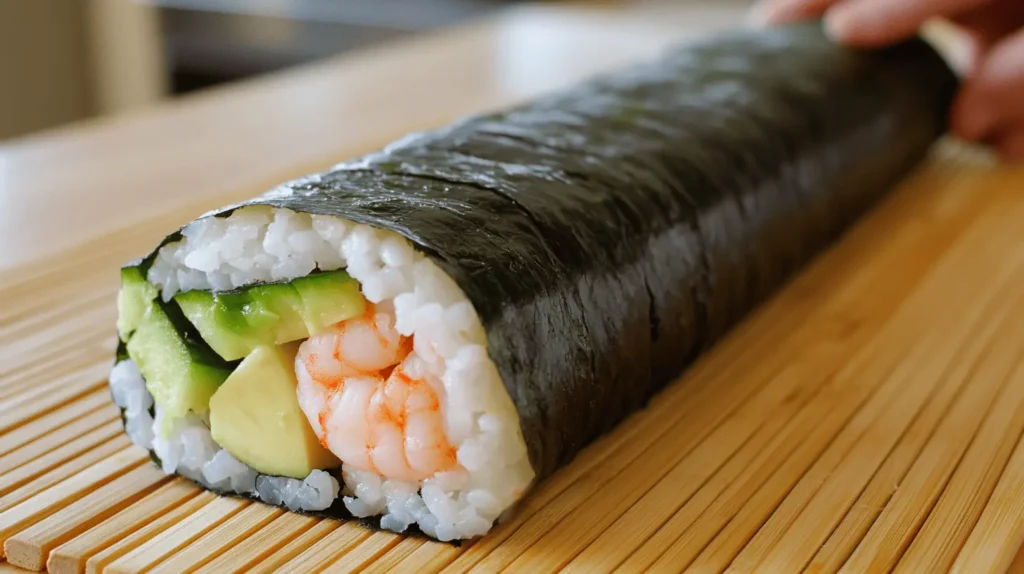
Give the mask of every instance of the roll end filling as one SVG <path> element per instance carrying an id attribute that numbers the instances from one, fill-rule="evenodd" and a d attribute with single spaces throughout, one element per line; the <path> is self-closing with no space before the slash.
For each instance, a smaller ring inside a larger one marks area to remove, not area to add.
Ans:
<path id="1" fill-rule="evenodd" d="M 124 411 L 126 430 L 133 442 L 154 452 L 166 473 L 179 473 L 215 490 L 248 495 L 295 510 L 322 511 L 335 505 L 337 497 L 354 517 L 380 517 L 380 527 L 401 533 L 413 525 L 441 541 L 481 536 L 522 496 L 534 478 L 517 411 L 487 350 L 486 333 L 472 304 L 455 282 L 400 235 L 337 218 L 262 206 L 247 206 L 224 217 L 202 217 L 181 230 L 181 239 L 161 246 L 148 267 L 127 268 L 122 274 L 118 327 L 126 353 L 111 371 L 110 382 L 115 401 Z"/>

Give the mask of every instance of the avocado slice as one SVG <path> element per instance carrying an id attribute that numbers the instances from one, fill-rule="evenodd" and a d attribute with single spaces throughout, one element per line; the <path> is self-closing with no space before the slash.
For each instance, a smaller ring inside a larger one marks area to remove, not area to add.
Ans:
<path id="1" fill-rule="evenodd" d="M 182 311 L 214 351 L 227 361 L 244 358 L 259 347 L 285 343 L 305 338 L 339 322 L 362 314 L 365 307 L 365 301 L 360 292 L 358 283 L 343 271 L 332 271 L 297 279 L 288 284 L 266 284 L 230 292 L 211 293 L 206 291 L 190 291 L 177 294 L 175 300 Z"/>
<path id="2" fill-rule="evenodd" d="M 304 479 L 312 470 L 339 467 L 341 462 L 329 451 L 322 446 L 298 404 L 294 363 L 299 344 L 295 342 L 286 345 L 257 347 L 247 356 L 213 396 L 210 401 L 210 422 L 213 439 L 236 458 L 263 474 Z"/>
<path id="3" fill-rule="evenodd" d="M 232 369 L 230 365 L 215 354 L 190 330 L 187 322 L 174 305 L 164 305 L 157 301 L 151 301 L 126 345 L 128 354 L 136 363 L 146 382 L 146 386 L 164 412 L 166 421 L 171 421 L 184 415 L 189 411 L 204 413 L 208 408 L 210 398 L 221 384 L 227 379 Z"/>
<path id="4" fill-rule="evenodd" d="M 147 309 L 158 294 L 158 288 L 147 281 L 140 267 L 126 267 L 121 269 L 121 288 L 118 293 L 117 300 L 118 313 L 117 328 L 121 341 L 126 342 L 142 321 Z"/>

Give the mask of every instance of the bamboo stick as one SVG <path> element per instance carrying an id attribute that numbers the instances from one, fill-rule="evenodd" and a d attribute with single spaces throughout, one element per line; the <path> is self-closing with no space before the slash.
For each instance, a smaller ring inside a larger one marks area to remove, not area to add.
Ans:
<path id="1" fill-rule="evenodd" d="M 77 323 L 92 310 L 99 306 L 111 304 L 111 296 L 116 293 L 116 283 L 105 283 L 102 289 L 90 289 L 78 298 L 59 300 L 33 311 L 20 318 L 5 322 L 0 321 L 0 344 L 5 344 L 18 340 L 24 335 L 70 319 Z"/>
<path id="2" fill-rule="evenodd" d="M 107 441 L 123 432 L 120 421 L 112 420 L 30 461 L 17 466 L 6 472 L 0 474 L 0 496 L 5 494 L 62 463 Z"/>
<path id="3" fill-rule="evenodd" d="M 89 413 L 102 408 L 109 409 L 113 412 L 109 392 L 95 391 L 71 403 L 55 410 L 19 427 L 17 433 L 0 434 L 0 455 L 6 454 L 12 450 L 67 424 Z"/>
<path id="4" fill-rule="evenodd" d="M 45 381 L 58 377 L 62 377 L 81 370 L 94 363 L 97 356 L 106 353 L 111 349 L 115 348 L 113 336 L 105 339 L 78 340 L 68 343 L 66 348 L 51 349 L 53 355 L 62 357 L 60 363 L 56 365 L 46 361 L 37 361 L 18 369 L 5 377 L 0 382 L 0 390 L 11 397 L 27 394 L 33 386 Z"/>
<path id="5" fill-rule="evenodd" d="M 143 465 L 92 491 L 62 509 L 60 513 L 54 514 L 19 532 L 7 540 L 4 547 L 9 563 L 31 570 L 42 570 L 45 566 L 51 550 L 112 516 L 154 490 L 170 478 L 149 465 Z"/>
<path id="6" fill-rule="evenodd" d="M 474 543 L 470 541 L 459 547 L 445 544 L 432 543 L 428 542 L 423 544 L 400 562 L 391 568 L 391 572 L 415 574 L 428 572 L 433 573 L 442 571 L 446 567 L 464 551 L 466 546 Z"/>
<path id="7" fill-rule="evenodd" d="M 82 368 L 65 371 L 60 375 L 55 372 L 51 375 L 32 380 L 22 388 L 8 389 L 5 405 L 9 410 L 6 414 L 16 414 L 20 409 L 25 413 L 24 420 L 28 420 L 33 415 L 51 410 L 53 406 L 60 405 L 92 388 L 98 387 L 106 378 L 111 361 L 98 362 L 94 360 Z M 13 428 L 13 423 L 4 429 Z M 14 418 L 14 424 L 19 421 Z"/>
<path id="8" fill-rule="evenodd" d="M 179 522 L 160 532 L 153 532 L 154 536 L 148 539 L 107 565 L 105 571 L 112 574 L 136 572 L 149 569 L 197 539 L 249 505 L 249 501 L 237 498 L 215 497 L 205 505 L 182 517 Z"/>
<path id="9" fill-rule="evenodd" d="M 45 491 L 54 485 L 66 480 L 69 476 L 85 469 L 94 464 L 107 459 L 109 456 L 126 449 L 132 444 L 124 435 L 119 435 L 65 462 L 61 465 L 41 475 L 0 497 L 0 512 L 4 512 L 8 509 L 37 494 Z"/>
<path id="10" fill-rule="evenodd" d="M 13 469 L 35 459 L 88 432 L 111 423 L 116 410 L 108 407 L 96 410 L 62 427 L 0 457 L 0 468 Z"/>
<path id="11" fill-rule="evenodd" d="M 14 332 L 10 338 L 0 349 L 0 382 L 6 386 L 9 378 L 20 370 L 34 367 L 41 363 L 51 363 L 53 358 L 63 358 L 63 354 L 80 346 L 93 344 L 99 341 L 113 341 L 115 333 L 109 326 L 116 320 L 116 310 L 112 301 L 109 300 L 78 308 L 78 312 L 68 310 L 70 316 L 54 323 L 45 323 L 37 328 L 21 328 Z M 93 360 L 100 355 L 93 354 Z M 115 349 L 110 345 L 109 350 Z"/>
<path id="12" fill-rule="evenodd" d="M 250 504 L 190 544 L 187 552 L 177 552 L 164 561 L 152 568 L 151 572 L 156 573 L 162 572 L 170 574 L 194 571 L 216 558 L 232 546 L 248 540 L 249 536 L 281 515 L 285 511 L 275 507 L 256 504 Z"/>
<path id="13" fill-rule="evenodd" d="M 394 533 L 379 531 L 366 538 L 352 549 L 338 549 L 335 553 L 335 560 L 324 570 L 336 574 L 347 574 L 363 571 L 367 565 L 382 556 L 400 543 L 402 538 Z"/>
<path id="14" fill-rule="evenodd" d="M 124 539 L 153 521 L 182 505 L 199 494 L 199 490 L 185 479 L 176 478 L 171 480 L 153 492 L 94 527 L 53 549 L 47 562 L 47 569 L 54 574 L 77 574 L 85 571 L 87 559 L 119 540 Z"/>
<path id="15" fill-rule="evenodd" d="M 148 518 L 135 525 L 133 531 L 125 537 L 112 538 L 102 541 L 96 541 L 96 547 L 105 547 L 86 559 L 86 574 L 96 574 L 106 570 L 108 565 L 176 525 L 216 499 L 216 495 L 209 492 L 202 492 L 197 495 L 186 500 L 179 505 L 150 521 Z"/>
<path id="16" fill-rule="evenodd" d="M 1024 537 L 1024 498 L 1020 494 L 1024 489 L 1024 440 L 1018 440 L 1013 454 L 1002 474 L 977 524 L 961 550 L 951 569 L 956 574 L 979 574 L 1009 571 L 1013 573 L 1024 572 L 1024 554 L 1021 550 L 1021 542 Z"/>
<path id="17" fill-rule="evenodd" d="M 247 538 L 244 543 L 235 545 L 198 569 L 196 573 L 211 574 L 247 571 L 261 561 L 267 558 L 293 540 L 319 524 L 329 525 L 331 521 L 322 522 L 317 518 L 298 514 L 286 513 L 279 516 Z"/>
<path id="18" fill-rule="evenodd" d="M 143 454 L 134 449 L 125 449 L 114 454 L 0 514 L 0 542 L 5 544 L 12 535 L 42 520 L 84 494 L 115 479 L 119 476 L 140 465 L 146 460 Z"/>
<path id="19" fill-rule="evenodd" d="M 1005 380 L 1003 391 L 985 418 L 984 422 L 935 506 L 898 565 L 897 572 L 908 572 L 948 570 L 951 566 L 982 512 L 1024 428 L 1024 372 L 1019 351 L 1014 353 L 1017 364 L 1016 371 Z M 982 378 L 980 374 L 975 384 L 979 384 Z"/>
<path id="20" fill-rule="evenodd" d="M 386 573 L 395 572 L 399 564 L 400 564 L 417 550 L 425 544 L 425 540 L 418 537 L 408 537 L 400 540 L 398 544 L 376 559 L 363 570 L 364 574 Z"/>
<path id="21" fill-rule="evenodd" d="M 251 572 L 263 573 L 276 572 L 283 565 L 300 553 L 318 542 L 340 527 L 341 523 L 329 520 L 325 520 L 317 523 L 271 553 L 250 569 Z"/>
<path id="22" fill-rule="evenodd" d="M 351 550 L 378 533 L 374 533 L 369 530 L 354 523 L 341 523 L 340 525 L 312 544 L 304 548 L 285 563 L 280 565 L 280 569 L 287 571 L 303 572 L 320 570 L 329 566 L 341 555 Z M 255 572 L 267 572 L 262 563 Z M 384 534 L 384 536 L 393 537 L 394 535 Z"/>

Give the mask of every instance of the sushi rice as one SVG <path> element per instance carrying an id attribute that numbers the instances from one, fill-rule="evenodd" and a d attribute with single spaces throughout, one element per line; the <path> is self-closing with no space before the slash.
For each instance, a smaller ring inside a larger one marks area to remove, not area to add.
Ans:
<path id="1" fill-rule="evenodd" d="M 331 470 L 315 470 L 304 480 L 264 476 L 233 457 L 213 441 L 205 415 L 191 412 L 165 426 L 159 405 L 149 414 L 153 401 L 136 366 L 129 359 L 116 364 L 109 378 L 115 402 L 125 410 L 126 430 L 133 442 L 156 452 L 166 473 L 178 472 L 213 489 L 251 495 L 296 510 L 324 510 L 341 494 L 346 508 L 357 517 L 381 516 L 381 527 L 401 533 L 414 524 L 427 534 L 443 541 L 480 536 L 527 490 L 534 477 L 517 412 L 488 353 L 485 332 L 471 303 L 455 282 L 400 235 L 329 216 L 311 215 L 261 205 L 240 208 L 227 217 L 203 217 L 183 228 L 181 240 L 161 247 L 148 273 L 148 281 L 159 287 L 165 302 L 182 290 L 230 290 L 259 282 L 285 281 L 305 276 L 315 270 L 343 269 L 359 283 L 364 297 L 373 304 L 393 306 L 397 332 L 414 340 L 413 353 L 430 348 L 444 360 L 431 363 L 444 387 L 439 396 L 445 434 L 456 451 L 458 466 L 416 482 L 396 480 L 343 463 L 340 477 Z"/>

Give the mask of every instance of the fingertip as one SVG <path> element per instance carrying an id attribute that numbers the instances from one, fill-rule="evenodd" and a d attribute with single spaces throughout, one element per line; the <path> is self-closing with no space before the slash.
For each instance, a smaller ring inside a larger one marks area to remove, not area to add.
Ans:
<path id="1" fill-rule="evenodd" d="M 752 25 L 762 27 L 787 23 L 787 18 L 788 12 L 784 2 L 780 2 L 776 0 L 763 0 L 756 3 L 747 14 L 747 22 Z"/>
<path id="2" fill-rule="evenodd" d="M 866 48 L 881 46 L 893 40 L 884 23 L 880 23 L 854 10 L 844 9 L 844 6 L 840 5 L 826 12 L 824 19 L 824 25 L 826 33 L 834 42 L 855 47 Z"/>
<path id="3" fill-rule="evenodd" d="M 954 114 L 951 124 L 951 130 L 953 134 L 962 139 L 969 141 L 979 141 L 984 139 L 990 130 L 991 120 L 983 112 L 973 111 L 971 112 Z"/>
<path id="4" fill-rule="evenodd" d="M 818 0 L 760 0 L 747 12 L 746 19 L 749 24 L 762 26 L 786 24 L 806 19 L 814 15 L 822 9 L 816 5 L 822 2 Z"/>
<path id="5" fill-rule="evenodd" d="M 837 10 L 833 9 L 826 13 L 824 19 L 824 29 L 828 37 L 835 42 L 840 43 L 847 43 L 850 39 L 850 27 L 849 16 L 842 10 Z"/>
<path id="6" fill-rule="evenodd" d="M 766 0 L 762 0 L 754 4 L 746 13 L 745 20 L 747 24 L 757 27 L 765 26 L 771 24 L 772 11 L 771 6 L 772 2 Z"/>
<path id="7" fill-rule="evenodd" d="M 951 116 L 951 130 L 956 136 L 969 141 L 977 141 L 983 139 L 990 134 L 996 119 L 991 110 L 969 84 L 964 87 L 954 103 Z"/>
<path id="8" fill-rule="evenodd" d="M 965 77 L 954 107 L 953 125 L 957 134 L 968 139 L 988 139 L 1008 131 L 1021 131 L 1016 127 L 1024 124 L 1024 69 L 1024 29 L 995 44 Z"/>
<path id="9" fill-rule="evenodd" d="M 890 3 L 878 0 L 840 2 L 830 6 L 824 16 L 826 31 L 834 41 L 859 48 L 876 48 L 891 44 L 913 36 L 927 20 L 922 14 L 897 3 Z"/>

